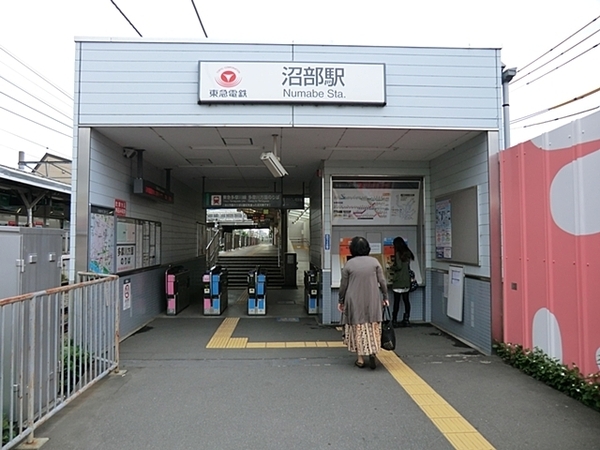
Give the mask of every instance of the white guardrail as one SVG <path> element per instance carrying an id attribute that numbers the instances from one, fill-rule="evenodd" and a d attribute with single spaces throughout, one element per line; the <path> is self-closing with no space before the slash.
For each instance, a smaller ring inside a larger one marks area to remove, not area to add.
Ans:
<path id="1" fill-rule="evenodd" d="M 104 276 L 91 273 L 79 273 L 79 283 L 0 300 L 0 409 L 2 421 L 2 450 L 11 449 L 21 442 L 34 443 L 34 430 L 93 384 L 111 372 L 118 370 L 119 360 L 119 330 L 118 277 L 113 275 Z"/>

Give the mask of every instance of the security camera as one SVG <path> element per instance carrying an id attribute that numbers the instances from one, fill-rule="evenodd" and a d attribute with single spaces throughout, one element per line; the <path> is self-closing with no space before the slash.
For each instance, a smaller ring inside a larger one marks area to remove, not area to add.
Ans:
<path id="1" fill-rule="evenodd" d="M 274 177 L 282 177 L 288 174 L 285 168 L 283 167 L 278 158 L 274 153 L 270 152 L 266 152 L 261 154 L 261 159 L 265 165 L 267 167 Z"/>
<path id="2" fill-rule="evenodd" d="M 134 157 L 135 156 L 137 152 L 135 149 L 131 148 L 123 148 L 123 155 L 124 157 L 129 159 Z"/>

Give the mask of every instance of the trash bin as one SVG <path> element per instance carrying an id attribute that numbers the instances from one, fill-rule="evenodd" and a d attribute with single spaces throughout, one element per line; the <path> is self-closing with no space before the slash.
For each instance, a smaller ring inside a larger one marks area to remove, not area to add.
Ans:
<path id="1" fill-rule="evenodd" d="M 178 266 L 169 267 L 165 273 L 165 285 L 167 304 L 167 315 L 177 315 L 190 304 L 190 280 L 189 271 L 182 266 L 178 265 Z"/>
<path id="2" fill-rule="evenodd" d="M 297 253 L 286 253 L 284 260 L 284 287 L 293 288 L 297 287 Z"/>

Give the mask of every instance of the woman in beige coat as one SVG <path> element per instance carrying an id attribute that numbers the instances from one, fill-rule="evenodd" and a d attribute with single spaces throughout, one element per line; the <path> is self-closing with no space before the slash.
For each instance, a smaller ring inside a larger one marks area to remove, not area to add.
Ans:
<path id="1" fill-rule="evenodd" d="M 342 315 L 342 324 L 344 324 L 344 342 L 350 351 L 358 353 L 355 365 L 360 368 L 365 367 L 365 357 L 369 355 L 369 367 L 374 370 L 376 366 L 375 354 L 379 352 L 381 343 L 382 306 L 389 305 L 386 281 L 380 263 L 374 258 L 369 256 L 370 248 L 368 241 L 362 237 L 353 237 L 349 247 L 352 256 L 346 263 L 343 269 L 340 287 L 338 308 Z"/>

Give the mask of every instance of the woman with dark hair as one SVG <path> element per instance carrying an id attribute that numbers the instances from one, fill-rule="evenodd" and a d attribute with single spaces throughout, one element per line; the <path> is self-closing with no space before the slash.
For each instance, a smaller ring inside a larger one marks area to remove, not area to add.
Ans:
<path id="1" fill-rule="evenodd" d="M 339 294 L 338 308 L 342 315 L 342 324 L 344 324 L 344 342 L 347 346 L 349 351 L 357 353 L 357 359 L 354 364 L 360 368 L 365 367 L 365 357 L 369 355 L 369 367 L 374 370 L 376 366 L 375 354 L 379 352 L 381 343 L 382 306 L 388 306 L 387 284 L 380 264 L 377 259 L 369 256 L 370 248 L 368 241 L 362 237 L 354 237 L 349 246 L 351 256 L 343 268 Z"/>
<path id="2" fill-rule="evenodd" d="M 410 261 L 414 259 L 414 255 L 407 245 L 405 241 L 402 237 L 396 237 L 393 242 L 394 248 L 394 258 L 392 282 L 392 287 L 394 294 L 394 301 L 392 311 L 392 323 L 394 327 L 406 327 L 410 326 L 409 320 L 411 307 L 409 297 L 409 293 L 411 281 L 410 274 Z M 402 299 L 404 304 L 404 313 L 402 322 L 398 323 L 397 320 L 399 309 L 400 299 Z"/>

